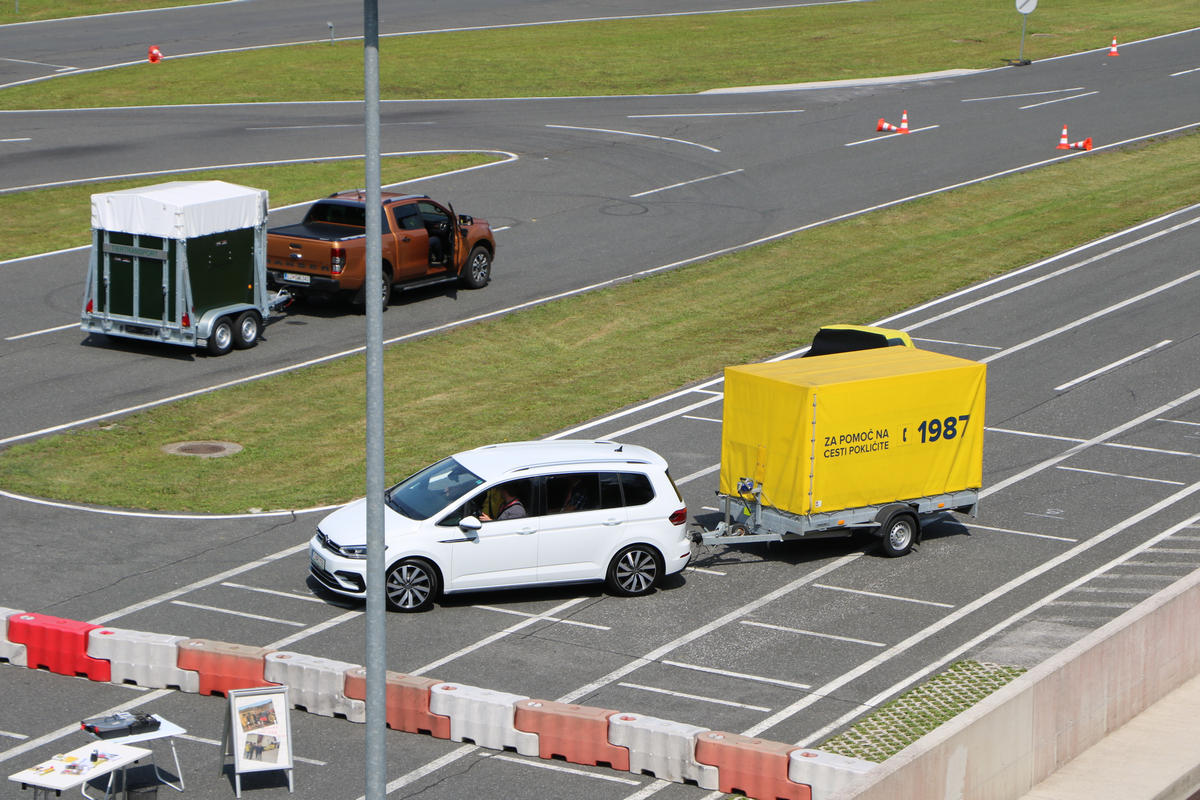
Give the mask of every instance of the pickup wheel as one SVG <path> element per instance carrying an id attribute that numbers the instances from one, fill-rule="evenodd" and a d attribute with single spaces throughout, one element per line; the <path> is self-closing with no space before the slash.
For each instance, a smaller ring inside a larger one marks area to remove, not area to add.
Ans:
<path id="1" fill-rule="evenodd" d="M 245 311 L 237 317 L 233 327 L 234 347 L 241 349 L 248 349 L 254 347 L 258 342 L 261 332 L 262 320 L 256 311 Z"/>
<path id="2" fill-rule="evenodd" d="M 386 266 L 382 273 L 380 290 L 382 301 L 381 310 L 385 311 L 389 308 L 393 288 L 391 275 Z M 365 284 L 354 297 L 354 304 L 360 307 L 361 310 L 365 311 Z"/>
<path id="3" fill-rule="evenodd" d="M 215 322 L 208 338 L 207 347 L 208 353 L 215 356 L 227 354 L 233 348 L 234 334 L 233 324 L 228 316 L 223 316 Z"/>
<path id="4" fill-rule="evenodd" d="M 919 529 L 919 524 L 915 516 L 909 512 L 901 511 L 891 515 L 880 528 L 880 549 L 887 557 L 898 557 L 906 554 L 911 550 Z"/>
<path id="5" fill-rule="evenodd" d="M 477 245 L 470 253 L 469 257 L 460 274 L 460 281 L 463 286 L 470 289 L 479 289 L 484 287 L 490 282 L 492 257 L 488 250 L 481 245 Z"/>

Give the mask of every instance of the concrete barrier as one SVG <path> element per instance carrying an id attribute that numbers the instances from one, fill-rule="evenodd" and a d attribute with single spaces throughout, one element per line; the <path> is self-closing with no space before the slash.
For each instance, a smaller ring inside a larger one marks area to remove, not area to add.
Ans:
<path id="1" fill-rule="evenodd" d="M 514 725 L 519 730 L 538 734 L 539 756 L 544 759 L 560 758 L 572 763 L 610 767 L 617 770 L 629 771 L 629 752 L 627 748 L 611 744 L 608 739 L 608 720 L 616 711 L 544 700 L 526 699 L 515 703 Z"/>
<path id="2" fill-rule="evenodd" d="M 117 684 L 129 683 L 145 687 L 174 688 L 193 693 L 198 691 L 198 674 L 178 669 L 178 643 L 188 639 L 183 637 L 104 627 L 90 630 L 87 642 L 87 654 L 94 658 L 107 660 L 110 665 L 110 682 Z"/>
<path id="3" fill-rule="evenodd" d="M 225 696 L 230 689 L 252 688 L 271 685 L 264 677 L 265 657 L 270 651 L 264 648 L 203 639 L 188 639 L 178 643 L 178 667 L 183 670 L 190 670 L 198 673 L 198 693 Z"/>
<path id="4" fill-rule="evenodd" d="M 387 726 L 395 730 L 425 734 L 444 739 L 450 738 L 451 724 L 450 718 L 433 713 L 430 709 L 430 689 L 441 680 L 387 671 L 385 692 Z M 346 672 L 344 692 L 348 697 L 365 700 L 365 668 L 355 667 Z"/>
<path id="5" fill-rule="evenodd" d="M 26 649 L 26 666 L 33 668 L 43 668 L 58 674 L 87 677 L 91 680 L 109 682 L 111 674 L 108 661 L 92 658 L 87 653 L 87 641 L 89 632 L 99 627 L 93 624 L 36 613 L 26 612 L 8 617 L 8 639 L 14 643 L 23 644 Z"/>
<path id="6" fill-rule="evenodd" d="M 1034 668 L 884 762 L 879 768 L 835 794 L 833 800 L 950 800 L 983 796 L 992 800 L 1018 800 L 1047 777 L 1200 672 L 1200 570 L 1179 581 Z"/>
<path id="7" fill-rule="evenodd" d="M 621 713 L 609 717 L 609 743 L 624 747 L 629 750 L 629 771 L 679 783 L 692 783 L 704 789 L 714 790 L 718 788 L 718 768 L 701 764 L 695 760 L 696 737 L 708 730 L 702 727 L 636 714 Z"/>
<path id="8" fill-rule="evenodd" d="M 811 800 L 811 788 L 807 785 L 793 782 L 789 779 L 790 753 L 796 746 L 719 731 L 708 731 L 697 736 L 696 759 L 699 763 L 718 767 L 718 790 L 729 793 L 739 793 L 755 800 Z"/>
<path id="9" fill-rule="evenodd" d="M 789 754 L 788 778 L 792 781 L 810 786 L 813 800 L 828 800 L 840 790 L 867 773 L 878 765 L 874 762 L 813 749 L 796 749 Z"/>
<path id="10" fill-rule="evenodd" d="M 297 708 L 319 715 L 331 717 L 342 717 L 355 722 L 365 722 L 365 703 L 361 700 L 351 699 L 344 694 L 347 672 L 359 665 L 297 653 L 281 651 L 276 651 L 265 654 L 263 675 L 266 681 L 287 686 L 289 702 Z"/>
<path id="11" fill-rule="evenodd" d="M 471 743 L 494 750 L 511 750 L 527 756 L 538 756 L 539 750 L 537 734 L 517 730 L 515 726 L 515 703 L 529 698 L 523 696 L 460 684 L 440 683 L 431 688 L 430 708 L 432 712 L 448 717 L 450 721 L 449 740 Z"/>
<path id="12" fill-rule="evenodd" d="M 19 610 L 0 607 L 0 661 L 5 661 L 18 666 L 26 666 L 26 645 L 8 640 L 8 617 L 25 612 Z"/>

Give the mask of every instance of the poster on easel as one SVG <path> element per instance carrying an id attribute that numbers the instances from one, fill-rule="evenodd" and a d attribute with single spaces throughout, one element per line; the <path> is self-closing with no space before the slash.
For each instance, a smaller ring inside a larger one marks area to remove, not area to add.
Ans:
<path id="1" fill-rule="evenodd" d="M 292 773 L 293 769 L 289 707 L 286 686 L 267 687 L 231 690 L 228 693 L 229 706 L 222 749 L 222 771 L 227 756 L 233 755 L 235 796 L 241 798 L 240 776 L 245 773 L 272 770 L 286 770 L 289 792 L 293 792 Z"/>

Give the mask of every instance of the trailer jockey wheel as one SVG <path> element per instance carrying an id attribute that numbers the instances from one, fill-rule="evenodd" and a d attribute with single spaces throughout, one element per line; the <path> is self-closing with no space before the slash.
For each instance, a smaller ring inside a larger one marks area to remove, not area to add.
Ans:
<path id="1" fill-rule="evenodd" d="M 262 323 L 257 311 L 246 311 L 239 315 L 233 329 L 234 346 L 239 349 L 246 349 L 254 347 L 257 343 L 260 336 Z"/>
<path id="2" fill-rule="evenodd" d="M 896 557 L 904 555 L 911 550 L 919 530 L 919 524 L 915 515 L 908 511 L 897 511 L 890 515 L 879 529 L 881 550 L 887 557 Z"/>

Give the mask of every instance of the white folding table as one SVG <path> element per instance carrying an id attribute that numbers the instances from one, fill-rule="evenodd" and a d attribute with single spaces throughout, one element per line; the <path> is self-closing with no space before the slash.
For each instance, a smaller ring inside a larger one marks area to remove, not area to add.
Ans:
<path id="1" fill-rule="evenodd" d="M 82 795 L 89 800 L 98 800 L 86 792 L 88 781 L 108 775 L 104 799 L 112 798 L 115 775 L 118 770 L 124 773 L 127 766 L 152 753 L 149 749 L 101 741 L 85 745 L 9 776 L 9 780 L 34 789 L 34 798 L 48 800 L 51 790 L 58 796 L 64 790 L 79 787 Z M 98 760 L 91 760 L 94 751 Z M 125 786 L 123 773 L 121 787 Z"/>
<path id="2" fill-rule="evenodd" d="M 167 779 L 159 769 L 152 750 L 151 759 L 156 778 L 159 782 L 177 791 L 184 791 L 184 779 L 175 745 L 175 737 L 186 733 L 186 729 L 169 721 L 154 713 L 153 717 L 161 723 L 157 729 L 136 734 L 97 740 L 104 743 L 126 745 L 142 742 L 147 742 L 163 738 L 168 738 L 172 752 L 178 778 L 178 784 L 173 783 Z"/>

